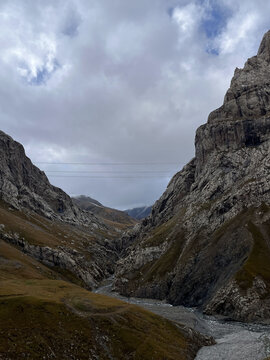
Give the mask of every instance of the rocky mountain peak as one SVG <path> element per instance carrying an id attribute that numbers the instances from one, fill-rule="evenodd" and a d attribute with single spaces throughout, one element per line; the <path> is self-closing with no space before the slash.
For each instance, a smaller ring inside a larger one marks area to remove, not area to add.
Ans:
<path id="1" fill-rule="evenodd" d="M 267 31 L 263 37 L 263 38 L 260 45 L 257 55 L 264 59 L 265 60 L 269 62 L 270 62 L 270 30 L 268 31 Z"/>
<path id="2" fill-rule="evenodd" d="M 196 151 L 196 175 L 200 173 L 204 166 L 208 162 L 210 154 L 216 151 L 233 151 L 249 147 L 253 147 L 264 143 L 269 139 L 270 131 L 270 60 L 270 30 L 264 36 L 257 55 L 247 60 L 243 69 L 236 68 L 230 86 L 224 98 L 224 102 L 222 106 L 210 113 L 207 124 L 203 125 L 197 130 L 195 143 Z"/>
<path id="3" fill-rule="evenodd" d="M 269 96 L 270 88 L 270 30 L 264 36 L 257 55 L 250 58 L 246 61 L 243 69 L 236 68 L 230 87 L 226 93 L 223 105 L 215 111 L 211 112 L 208 119 L 208 123 L 215 123 L 213 122 L 247 119 L 257 119 L 270 114 Z"/>

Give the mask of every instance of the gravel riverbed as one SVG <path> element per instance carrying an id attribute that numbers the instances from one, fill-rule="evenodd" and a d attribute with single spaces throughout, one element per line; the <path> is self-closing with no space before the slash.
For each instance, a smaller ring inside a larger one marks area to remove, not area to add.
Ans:
<path id="1" fill-rule="evenodd" d="M 108 279 L 102 286 L 95 290 L 96 293 L 108 295 L 130 303 L 138 305 L 170 320 L 181 323 L 215 339 L 216 343 L 215 345 L 201 348 L 194 360 L 262 360 L 270 356 L 270 326 L 266 325 L 243 323 L 219 320 L 211 316 L 206 316 L 195 309 L 187 308 L 180 306 L 173 306 L 162 301 L 152 299 L 132 298 L 124 297 L 112 291 L 112 280 Z"/>

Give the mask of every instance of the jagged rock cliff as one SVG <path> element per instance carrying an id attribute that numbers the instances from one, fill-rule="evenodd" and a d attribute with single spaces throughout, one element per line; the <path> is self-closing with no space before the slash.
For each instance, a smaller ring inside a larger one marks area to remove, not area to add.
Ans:
<path id="1" fill-rule="evenodd" d="M 248 60 L 243 69 L 236 69 L 230 87 L 225 96 L 223 105 L 209 115 L 208 122 L 197 130 L 195 142 L 196 156 L 178 173 L 174 176 L 163 195 L 154 205 L 151 214 L 130 236 L 124 239 L 125 244 L 131 244 L 118 266 L 115 285 L 116 289 L 125 294 L 166 299 L 173 304 L 182 304 L 188 306 L 201 306 L 207 313 L 218 313 L 235 319 L 263 321 L 270 318 L 270 129 L 270 31 L 263 38 L 257 55 Z"/>

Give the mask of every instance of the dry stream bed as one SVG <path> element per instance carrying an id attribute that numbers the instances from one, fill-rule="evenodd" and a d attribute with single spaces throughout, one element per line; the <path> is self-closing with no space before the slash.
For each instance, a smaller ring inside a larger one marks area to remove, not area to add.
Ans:
<path id="1" fill-rule="evenodd" d="M 108 279 L 94 292 L 114 297 L 127 302 L 138 305 L 144 308 L 168 319 L 174 321 L 181 323 L 215 339 L 216 345 L 201 348 L 197 355 L 195 360 L 262 360 L 270 356 L 270 326 L 257 324 L 252 324 L 218 320 L 211 316 L 206 316 L 194 309 L 186 308 L 182 306 L 173 306 L 162 301 L 150 299 L 134 298 L 128 298 L 120 295 L 112 291 L 112 279 Z"/>

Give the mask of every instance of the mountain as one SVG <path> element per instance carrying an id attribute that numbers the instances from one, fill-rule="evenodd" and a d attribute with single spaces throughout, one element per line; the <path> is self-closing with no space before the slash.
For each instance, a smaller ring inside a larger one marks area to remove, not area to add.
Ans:
<path id="1" fill-rule="evenodd" d="M 134 226 L 137 222 L 131 217 L 129 215 L 122 211 L 103 206 L 100 202 L 89 197 L 81 195 L 82 196 L 74 197 L 72 199 L 73 203 L 77 205 L 81 209 L 89 211 L 103 220 L 107 224 L 118 228 L 123 229 Z"/>
<path id="2" fill-rule="evenodd" d="M 152 297 L 166 300 L 175 305 L 200 306 L 207 314 L 217 314 L 237 320 L 262 322 L 270 320 L 270 129 L 270 31 L 264 35 L 257 55 L 247 60 L 243 69 L 236 69 L 222 106 L 210 114 L 207 123 L 199 127 L 196 133 L 195 144 L 195 157 L 179 172 L 173 178 L 161 198 L 154 204 L 151 215 L 132 231 L 124 243 L 131 245 L 124 251 L 125 257 L 119 261 L 116 275 L 115 288 L 123 294 L 144 297 Z"/>
<path id="3" fill-rule="evenodd" d="M 126 213 L 130 216 L 135 219 L 140 220 L 150 215 L 152 208 L 152 206 L 147 206 L 143 207 L 134 208 L 126 210 L 125 209 L 125 213 Z"/>
<path id="4" fill-rule="evenodd" d="M 101 218 L 86 210 L 82 210 L 74 204 L 71 198 L 62 190 L 50 184 L 45 174 L 37 168 L 25 154 L 23 146 L 4 133 L 0 131 L 0 224 L 0 237 L 45 264 L 54 267 L 59 272 L 90 289 L 95 288 L 100 281 L 111 274 L 114 270 L 115 263 L 118 258 L 117 240 L 119 236 L 119 230 L 111 224 L 105 223 Z"/>
<path id="5" fill-rule="evenodd" d="M 88 211 L 80 209 L 64 191 L 51 185 L 45 174 L 32 164 L 26 156 L 22 146 L 4 133 L 0 131 L 0 358 L 4 360 L 25 358 L 30 359 L 137 359 L 148 360 L 153 359 L 192 360 L 201 346 L 213 343 L 211 339 L 181 325 L 167 320 L 133 305 L 101 295 L 92 293 L 85 289 L 93 289 L 106 277 L 110 276 L 114 271 L 116 261 L 119 257 L 119 237 L 121 232 L 114 222 L 108 222 Z"/>
<path id="6" fill-rule="evenodd" d="M 93 205 L 99 206 L 102 207 L 104 206 L 98 201 L 88 196 L 81 195 L 72 198 L 73 202 L 78 203 L 82 209 L 88 210 L 88 206 L 90 208 L 89 210 L 95 207 Z"/>
<path id="7" fill-rule="evenodd" d="M 23 209 L 32 211 L 39 215 L 44 216 L 49 219 L 63 221 L 75 225 L 86 225 L 94 228 L 107 229 L 106 225 L 93 215 L 79 210 L 77 206 L 73 204 L 71 198 L 62 190 L 50 184 L 45 173 L 32 164 L 31 160 L 26 156 L 23 146 L 0 130 L 0 198 L 11 205 L 15 209 L 19 210 Z"/>

